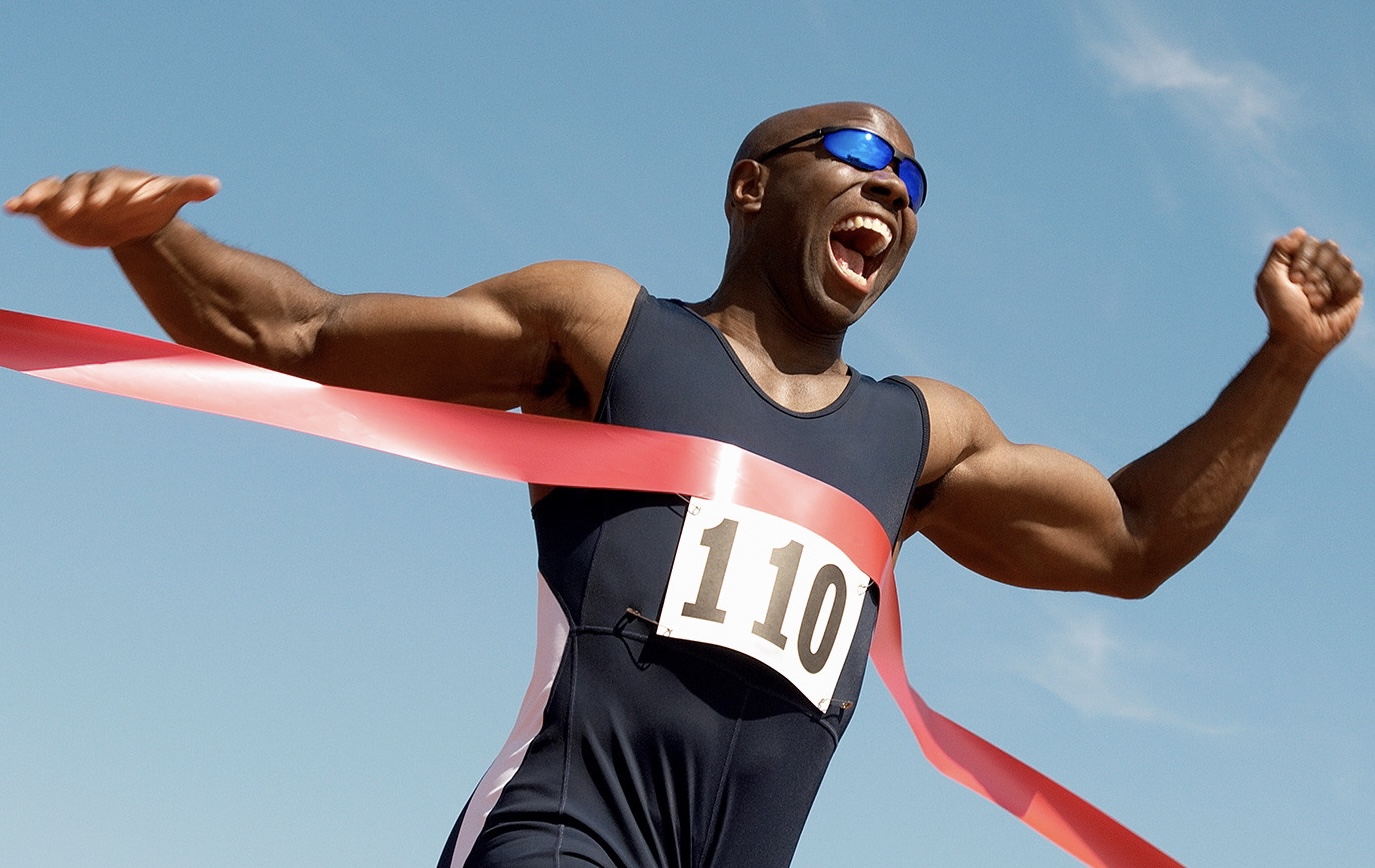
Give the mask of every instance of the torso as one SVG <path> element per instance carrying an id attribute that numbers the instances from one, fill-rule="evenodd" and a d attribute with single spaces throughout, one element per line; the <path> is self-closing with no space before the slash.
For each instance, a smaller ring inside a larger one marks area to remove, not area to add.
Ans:
<path id="1" fill-rule="evenodd" d="M 732 651 L 653 635 L 688 504 L 673 495 L 558 489 L 534 506 L 542 582 L 542 624 L 537 680 L 521 716 L 529 732 L 514 737 L 455 831 L 453 865 L 472 847 L 476 864 L 520 864 L 558 852 L 606 865 L 755 867 L 788 864 L 812 799 L 857 698 L 878 599 L 870 589 L 831 704 L 823 712 L 773 671 Z M 925 454 L 927 429 L 922 395 L 905 381 L 876 382 L 853 371 L 833 402 L 804 414 L 782 407 L 755 383 L 722 334 L 683 306 L 644 295 L 637 302 L 607 376 L 597 418 L 604 422 L 692 434 L 730 442 L 806 472 L 852 494 L 876 514 L 895 543 Z M 494 798 L 478 798 L 493 785 Z"/>

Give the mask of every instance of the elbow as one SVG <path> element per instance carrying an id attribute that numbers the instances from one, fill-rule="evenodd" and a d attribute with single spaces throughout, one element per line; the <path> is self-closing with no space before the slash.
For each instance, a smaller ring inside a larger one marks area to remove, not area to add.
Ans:
<path id="1" fill-rule="evenodd" d="M 305 375 L 318 348 L 318 330 L 307 323 L 301 323 L 254 336 L 252 353 L 260 360 L 259 364 L 286 373 L 297 375 Z"/>
<path id="2" fill-rule="evenodd" d="M 1139 600 L 1148 597 L 1161 587 L 1175 571 L 1170 569 L 1162 569 L 1143 556 L 1138 555 L 1124 562 L 1120 562 L 1101 579 L 1092 590 L 1101 594 L 1127 600 Z"/>
<path id="3" fill-rule="evenodd" d="M 1164 583 L 1165 579 L 1143 579 L 1138 578 L 1128 581 L 1120 581 L 1099 592 L 1124 600 L 1140 600 L 1150 596 Z"/>
<path id="4" fill-rule="evenodd" d="M 239 317 L 228 319 L 220 328 L 232 347 L 230 354 L 250 363 L 292 375 L 310 377 L 312 361 L 318 352 L 322 322 L 322 316 L 307 316 L 263 318 Z"/>
<path id="5" fill-rule="evenodd" d="M 1062 577 L 1059 589 L 1079 591 L 1126 600 L 1144 599 L 1154 593 L 1175 571 L 1152 556 L 1152 550 L 1138 538 L 1130 535 L 1119 535 L 1109 543 L 1099 539 L 1095 544 L 1078 546 L 1057 565 Z"/>
<path id="6" fill-rule="evenodd" d="M 1150 596 L 1166 582 L 1182 565 L 1170 562 L 1143 529 L 1139 514 L 1124 509 L 1124 532 L 1117 537 L 1107 559 L 1107 570 L 1102 574 L 1100 586 L 1093 589 L 1099 593 L 1125 600 L 1139 600 Z"/>
<path id="7" fill-rule="evenodd" d="M 319 327 L 313 320 L 277 321 L 229 311 L 207 309 L 198 312 L 198 316 L 190 322 L 163 322 L 168 336 L 180 344 L 289 374 L 301 375 L 317 350 Z"/>
<path id="8" fill-rule="evenodd" d="M 1032 567 L 1002 563 L 1000 568 L 981 565 L 975 569 L 986 576 L 1006 584 L 1033 589 L 1091 593 L 1126 600 L 1144 599 L 1156 591 L 1168 579 L 1169 574 L 1150 569 L 1135 558 L 1103 559 L 1088 564 L 1081 560 L 1038 562 Z"/>

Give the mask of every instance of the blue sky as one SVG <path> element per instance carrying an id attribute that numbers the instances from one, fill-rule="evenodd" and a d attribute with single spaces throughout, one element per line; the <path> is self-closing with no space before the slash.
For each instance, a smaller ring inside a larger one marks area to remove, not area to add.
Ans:
<path id="1" fill-rule="evenodd" d="M 0 192 L 10 196 L 41 176 L 112 164 L 219 175 L 224 192 L 185 215 L 217 237 L 290 262 L 327 288 L 440 294 L 535 260 L 571 257 L 611 262 L 661 295 L 699 299 L 715 287 L 725 243 L 721 184 L 740 136 L 768 113 L 816 101 L 863 98 L 889 107 L 908 127 L 932 185 L 905 273 L 846 343 L 846 359 L 865 372 L 934 375 L 976 394 L 1013 439 L 1060 446 L 1111 472 L 1198 416 L 1264 336 L 1250 286 L 1270 240 L 1297 224 L 1340 241 L 1367 275 L 1375 274 L 1375 64 L 1375 17 L 1366 4 L 1249 2 L 805 3 L 332 4 L 247 3 L 5 3 L 0 14 Z M 297 435 L 81 392 L 10 374 L 0 387 L 0 865 L 431 865 L 469 791 L 507 733 L 529 674 L 534 610 L 533 543 L 522 489 Z M 1247 503 L 1217 543 L 1151 599 L 1134 603 L 1007 589 L 967 573 L 916 541 L 899 564 L 909 668 L 931 704 L 1087 797 L 1190 866 L 1357 865 L 1375 851 L 1375 665 L 1368 625 L 1373 606 L 1375 333 L 1369 317 L 1320 371 Z M 1074 863 L 1010 817 L 931 771 L 874 677 L 805 831 L 795 865 L 1063 866 Z M 23 219 L 0 220 L 0 306 L 158 335 L 103 253 L 60 246 Z"/>

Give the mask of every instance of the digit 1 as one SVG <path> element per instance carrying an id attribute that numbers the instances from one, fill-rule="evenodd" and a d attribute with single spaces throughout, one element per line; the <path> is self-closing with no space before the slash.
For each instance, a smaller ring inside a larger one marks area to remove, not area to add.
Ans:
<path id="1" fill-rule="evenodd" d="M 809 672 L 815 674 L 824 667 L 836 640 L 845 603 L 845 584 L 843 571 L 835 564 L 826 564 L 818 571 L 805 608 L 799 630 L 798 653 L 801 664 Z M 830 586 L 835 588 L 835 601 L 820 642 L 816 650 L 812 651 L 812 639 L 827 590 Z"/>
<path id="2" fill-rule="evenodd" d="M 791 541 L 788 545 L 773 550 L 770 562 L 778 570 L 764 622 L 755 622 L 752 629 L 754 634 L 761 637 L 782 649 L 786 648 L 787 637 L 782 634 L 781 629 L 791 595 L 803 549 L 802 544 L 796 541 Z"/>
<path id="3" fill-rule="evenodd" d="M 721 623 L 725 620 L 726 612 L 717 607 L 728 561 L 738 526 L 738 521 L 726 518 L 714 527 L 702 531 L 701 544 L 709 549 L 696 601 L 683 604 L 682 616 Z"/>

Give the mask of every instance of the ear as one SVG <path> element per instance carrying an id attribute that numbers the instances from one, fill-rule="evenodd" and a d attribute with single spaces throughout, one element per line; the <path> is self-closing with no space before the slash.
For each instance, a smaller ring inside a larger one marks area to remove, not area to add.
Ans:
<path id="1" fill-rule="evenodd" d="M 745 159 L 739 161 L 733 166 L 729 176 L 725 206 L 726 214 L 728 218 L 735 212 L 744 213 L 758 212 L 762 204 L 768 173 L 767 168 L 755 160 Z"/>

